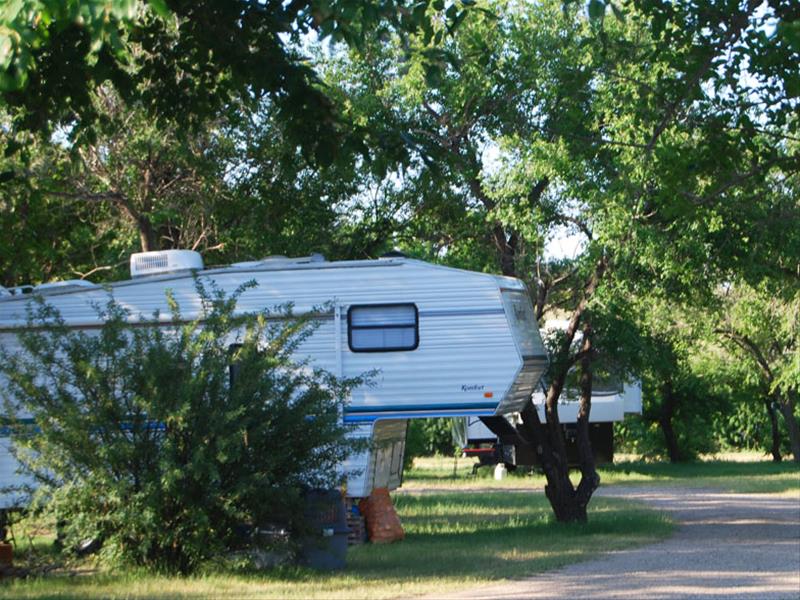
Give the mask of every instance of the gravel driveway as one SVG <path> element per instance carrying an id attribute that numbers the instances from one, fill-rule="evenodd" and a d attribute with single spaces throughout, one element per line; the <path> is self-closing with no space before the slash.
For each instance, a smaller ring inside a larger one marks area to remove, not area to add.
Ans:
<path id="1" fill-rule="evenodd" d="M 537 598 L 646 599 L 680 598 L 723 599 L 800 599 L 800 498 L 760 494 L 733 494 L 707 490 L 655 487 L 612 487 L 599 490 L 598 495 L 622 497 L 642 502 L 667 512 L 678 524 L 675 534 L 665 541 L 631 550 L 610 552 L 602 557 L 520 580 L 512 580 L 430 598 L 501 600 Z"/>

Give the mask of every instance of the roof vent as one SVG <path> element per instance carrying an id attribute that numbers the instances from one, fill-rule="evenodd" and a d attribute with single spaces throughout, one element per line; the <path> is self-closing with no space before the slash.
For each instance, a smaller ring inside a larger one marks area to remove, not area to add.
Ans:
<path id="1" fill-rule="evenodd" d="M 137 253 L 132 254 L 130 260 L 131 278 L 189 270 L 200 270 L 204 268 L 202 257 L 198 252 L 187 250 L 167 250 L 160 251 Z"/>

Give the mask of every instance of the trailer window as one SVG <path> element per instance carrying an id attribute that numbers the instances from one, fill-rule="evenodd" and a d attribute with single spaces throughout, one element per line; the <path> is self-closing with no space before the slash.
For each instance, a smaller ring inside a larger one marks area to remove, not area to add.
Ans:
<path id="1" fill-rule="evenodd" d="M 518 345 L 523 358 L 542 356 L 546 354 L 541 338 L 537 322 L 530 298 L 525 290 L 503 290 L 502 298 L 506 314 L 514 337 Z"/>
<path id="2" fill-rule="evenodd" d="M 385 304 L 381 305 L 367 305 L 351 306 L 348 312 L 348 341 L 350 349 L 354 352 L 379 352 L 415 350 L 419 344 L 418 313 L 415 304 Z"/>

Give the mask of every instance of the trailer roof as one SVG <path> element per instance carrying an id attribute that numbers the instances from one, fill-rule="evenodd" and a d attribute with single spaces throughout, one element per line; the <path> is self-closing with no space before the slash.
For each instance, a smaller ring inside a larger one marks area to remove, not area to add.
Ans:
<path id="1" fill-rule="evenodd" d="M 489 277 L 496 279 L 505 287 L 514 288 L 523 288 L 523 283 L 516 278 L 455 268 L 406 257 L 390 257 L 371 259 L 337 261 L 313 260 L 309 257 L 301 258 L 269 258 L 262 260 L 215 266 L 201 270 L 184 270 L 160 274 L 156 274 L 101 284 L 93 284 L 87 281 L 45 283 L 39 286 L 20 286 L 16 289 L 27 291 L 0 297 L 0 302 L 8 302 L 16 300 L 24 300 L 35 294 L 50 296 L 76 294 L 101 288 L 111 289 L 161 281 L 172 281 L 197 276 L 205 276 L 218 274 L 275 271 L 305 271 L 358 268 L 395 267 L 406 265 L 413 265 L 426 268 L 460 272 Z"/>

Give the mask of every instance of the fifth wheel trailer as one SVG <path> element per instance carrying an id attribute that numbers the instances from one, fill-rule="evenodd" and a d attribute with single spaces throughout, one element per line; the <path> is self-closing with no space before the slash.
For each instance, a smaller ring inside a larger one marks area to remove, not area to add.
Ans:
<path id="1" fill-rule="evenodd" d="M 257 285 L 240 295 L 238 311 L 259 311 L 291 302 L 297 315 L 327 304 L 331 309 L 319 316 L 319 326 L 296 351 L 298 357 L 341 377 L 355 377 L 374 370 L 377 374 L 370 383 L 352 390 L 342 418 L 353 425 L 352 435 L 370 440 L 369 449 L 351 458 L 342 466 L 349 498 L 367 497 L 375 487 L 395 488 L 400 485 L 407 423 L 412 418 L 497 416 L 519 411 L 530 397 L 546 367 L 547 358 L 525 286 L 517 279 L 444 267 L 396 256 L 373 260 L 328 262 L 320 254 L 302 258 L 275 257 L 206 269 L 199 253 L 176 250 L 136 254 L 131 257 L 131 279 L 102 286 L 83 281 L 66 281 L 0 291 L 0 345 L 10 353 L 19 351 L 17 335 L 26 325 L 26 309 L 34 296 L 41 296 L 60 312 L 67 325 L 78 330 L 95 330 L 102 324 L 94 307 L 105 303 L 112 297 L 130 312 L 130 323 L 150 318 L 158 310 L 164 317 L 163 326 L 170 326 L 166 292 L 170 290 L 186 320 L 196 319 L 201 308 L 194 277 L 229 293 L 252 279 Z M 24 482 L 9 449 L 8 431 L 1 431 L 6 437 L 0 440 L 0 488 Z M 18 495 L 0 495 L 0 509 L 12 507 L 21 502 Z M 0 379 L 0 394 L 7 387 Z"/>

